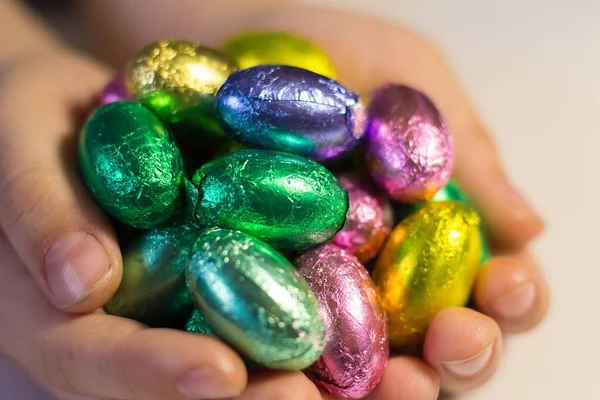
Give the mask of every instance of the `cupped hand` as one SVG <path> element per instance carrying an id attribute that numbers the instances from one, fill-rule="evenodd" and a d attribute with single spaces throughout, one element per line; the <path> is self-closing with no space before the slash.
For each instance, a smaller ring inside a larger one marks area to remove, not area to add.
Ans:
<path id="1" fill-rule="evenodd" d="M 76 132 L 80 117 L 109 78 L 107 71 L 86 59 L 66 53 L 51 53 L 5 66 L 0 73 L 0 224 L 6 236 L 0 239 L 0 319 L 6 327 L 0 330 L 0 352 L 63 399 L 70 400 L 72 394 L 94 398 L 139 399 L 220 398 L 242 394 L 240 399 L 332 399 L 319 391 L 300 373 L 254 373 L 248 378 L 239 356 L 215 339 L 167 330 L 149 329 L 139 324 L 97 311 L 115 291 L 121 278 L 121 257 L 116 238 L 104 213 L 94 203 L 78 176 L 76 162 Z M 439 390 L 462 391 L 479 385 L 491 377 L 500 360 L 502 343 L 501 331 L 524 331 L 542 321 L 548 307 L 549 293 L 545 280 L 525 246 L 544 229 L 534 210 L 513 188 L 502 169 L 495 146 L 439 54 L 428 42 L 398 27 L 362 17 L 336 12 L 311 10 L 301 6 L 288 6 L 249 16 L 247 26 L 240 22 L 240 28 L 289 29 L 321 43 L 339 67 L 341 82 L 362 93 L 389 81 L 407 84 L 428 94 L 445 115 L 455 136 L 457 149 L 456 178 L 483 214 L 496 255 L 483 266 L 477 280 L 474 297 L 477 310 L 454 308 L 442 311 L 432 323 L 425 340 L 422 359 L 405 356 L 392 357 L 381 383 L 368 399 L 434 399 Z M 352 32 L 351 40 L 341 41 L 337 32 Z"/>

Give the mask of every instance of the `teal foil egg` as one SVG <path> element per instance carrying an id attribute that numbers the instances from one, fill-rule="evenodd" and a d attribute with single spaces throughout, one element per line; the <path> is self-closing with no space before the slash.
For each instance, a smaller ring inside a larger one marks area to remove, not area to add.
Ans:
<path id="1" fill-rule="evenodd" d="M 436 193 L 436 195 L 429 202 L 438 202 L 452 200 L 460 202 L 474 209 L 474 205 L 472 202 L 458 185 L 454 179 L 451 179 L 447 185 Z M 482 245 L 482 258 L 481 260 L 482 264 L 490 258 L 491 254 L 490 248 L 487 239 L 484 225 L 480 224 L 481 241 Z M 424 205 L 424 203 L 417 206 L 418 209 Z"/>
<path id="2" fill-rule="evenodd" d="M 193 310 L 193 303 L 186 286 L 185 271 L 189 263 L 193 246 L 198 236 L 198 232 L 185 226 L 176 226 L 163 229 L 155 229 L 144 232 L 123 249 L 123 276 L 120 286 L 113 297 L 105 306 L 105 311 L 110 314 L 137 320 L 151 326 L 182 326 Z"/>
<path id="3" fill-rule="evenodd" d="M 197 171 L 188 187 L 188 197 L 197 223 L 203 226 L 240 230 L 266 242 L 277 249 L 286 250 L 305 249 L 327 241 L 333 237 L 343 226 L 348 208 L 348 196 L 336 179 L 327 169 L 317 163 L 295 155 L 267 150 L 242 150 L 216 159 L 204 165 Z"/>
<path id="4" fill-rule="evenodd" d="M 191 262 L 186 273 L 188 287 L 198 310 L 215 333 L 233 347 L 244 357 L 268 368 L 287 370 L 300 370 L 306 368 L 318 359 L 325 346 L 324 327 L 319 315 L 319 304 L 303 278 L 298 274 L 289 261 L 267 244 L 239 231 L 213 229 L 197 240 Z"/>
<path id="5" fill-rule="evenodd" d="M 89 118 L 82 129 L 79 145 L 79 163 L 84 180 L 92 194 L 101 207 L 114 217 L 124 223 L 137 228 L 153 228 L 169 220 L 182 206 L 184 170 L 183 163 L 180 153 L 170 133 L 152 112 L 140 104 L 125 101 L 111 103 L 97 108 Z"/>

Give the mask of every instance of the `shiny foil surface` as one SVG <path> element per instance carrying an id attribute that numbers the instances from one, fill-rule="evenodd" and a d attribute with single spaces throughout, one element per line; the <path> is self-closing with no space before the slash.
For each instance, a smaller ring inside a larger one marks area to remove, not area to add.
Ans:
<path id="1" fill-rule="evenodd" d="M 300 370 L 306 368 L 319 358 L 325 345 L 324 327 L 319 314 L 319 305 L 306 282 L 286 259 L 266 243 L 238 231 L 215 229 L 209 231 L 197 241 L 187 273 L 188 286 L 197 308 L 217 335 L 227 342 L 243 356 L 267 368 L 289 370 Z"/>
<path id="2" fill-rule="evenodd" d="M 114 102 L 121 101 L 133 101 L 134 99 L 132 95 L 128 91 L 125 82 L 125 78 L 124 74 L 117 74 L 113 79 L 104 89 L 98 98 L 98 105 L 102 105 L 107 104 Z"/>
<path id="3" fill-rule="evenodd" d="M 456 200 L 474 209 L 474 205 L 454 179 L 451 179 L 447 185 L 439 191 L 436 194 L 431 200 L 435 202 L 452 200 Z M 482 241 L 482 264 L 486 262 L 491 257 L 491 253 L 483 222 L 480 226 L 480 230 Z"/>
<path id="4" fill-rule="evenodd" d="M 320 314 L 324 324 L 327 343 L 322 355 L 317 362 L 305 370 L 306 375 L 319 387 L 337 396 L 352 398 L 362 398 L 371 392 L 380 381 L 387 363 L 389 352 L 387 333 L 386 315 L 380 307 L 376 292 L 368 273 L 356 257 L 346 250 L 332 244 L 327 244 L 307 251 L 294 262 L 298 272 L 305 278 L 320 304 Z"/>
<path id="5" fill-rule="evenodd" d="M 387 313 L 390 344 L 394 346 L 407 347 L 419 346 L 424 338 L 427 327 L 437 313 L 446 307 L 464 306 L 468 300 L 481 260 L 481 236 L 479 230 L 480 218 L 472 209 L 456 201 L 429 203 L 411 215 L 395 228 L 378 258 L 372 277 L 381 301 L 381 306 Z"/>
<path id="6" fill-rule="evenodd" d="M 307 40 L 293 34 L 285 32 L 267 31 L 258 31 L 242 34 L 231 39 L 223 46 L 222 51 L 238 62 L 241 69 L 245 69 L 262 64 L 275 64 L 293 66 L 305 69 L 330 78 L 335 79 L 337 74 L 329 58 L 322 49 Z"/>
<path id="7" fill-rule="evenodd" d="M 345 224 L 331 241 L 337 245 L 346 249 L 356 256 L 363 263 L 373 258 L 383 246 L 393 227 L 393 215 L 391 205 L 387 198 L 367 181 L 353 174 L 345 174 L 337 177 L 340 184 L 348 193 L 349 199 L 349 207 Z"/>
<path id="8" fill-rule="evenodd" d="M 137 228 L 150 228 L 155 227 L 167 221 L 182 207 L 184 170 L 182 158 L 176 145 L 169 132 L 157 117 L 141 104 L 129 102 L 115 102 L 97 108 L 91 115 L 82 129 L 79 144 L 79 163 L 84 180 L 96 200 L 103 209 L 122 222 Z"/>
<path id="9" fill-rule="evenodd" d="M 210 327 L 203 316 L 195 309 L 193 313 L 189 319 L 186 324 L 186 331 L 193 333 L 211 335 L 215 333 Z"/>
<path id="10" fill-rule="evenodd" d="M 185 271 L 189 263 L 193 246 L 199 233 L 193 229 L 185 226 L 174 226 L 169 228 L 155 229 L 142 232 L 140 236 L 127 245 L 123 247 L 123 276 L 118 290 L 104 308 L 106 313 L 136 320 L 151 326 L 168 326 L 173 322 L 186 321 L 193 309 L 193 303 L 186 286 Z"/>
<path id="11" fill-rule="evenodd" d="M 266 242 L 279 250 L 295 250 L 308 248 L 327 241 L 333 237 L 343 226 L 348 208 L 348 196 L 331 173 L 320 164 L 292 154 L 263 150 L 242 150 L 208 162 L 197 171 L 188 187 L 188 203 L 192 206 L 195 219 L 198 225 L 240 230 Z"/>
<path id="12" fill-rule="evenodd" d="M 379 89 L 371 95 L 368 111 L 366 134 L 367 146 L 367 162 L 371 175 L 378 185 L 396 200 L 409 203 L 423 202 L 432 198 L 438 190 L 445 186 L 451 176 L 454 162 L 454 148 L 453 139 L 446 123 L 437 108 L 424 94 L 406 86 L 390 84 Z"/>
<path id="13" fill-rule="evenodd" d="M 232 138 L 254 147 L 284 151 L 312 158 L 321 161 L 334 158 L 352 149 L 364 134 L 365 110 L 358 96 L 335 81 L 307 70 L 289 66 L 273 65 L 261 65 L 233 73 L 218 92 L 217 116 L 225 132 Z"/>
<path id="14" fill-rule="evenodd" d="M 204 134 L 218 135 L 222 133 L 215 119 L 215 95 L 230 74 L 238 69 L 236 63 L 228 57 L 217 51 L 189 41 L 173 40 L 166 40 L 149 44 L 135 56 L 128 67 L 126 79 L 128 89 L 138 101 L 142 102 L 154 111 L 164 121 L 169 124 L 183 124 L 202 130 Z"/>

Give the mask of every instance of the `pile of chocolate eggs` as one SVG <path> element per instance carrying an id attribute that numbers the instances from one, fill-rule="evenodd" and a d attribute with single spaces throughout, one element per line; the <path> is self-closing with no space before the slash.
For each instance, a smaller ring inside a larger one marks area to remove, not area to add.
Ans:
<path id="1" fill-rule="evenodd" d="M 333 79 L 337 76 L 328 57 L 316 46 L 296 36 L 279 32 L 256 32 L 234 38 L 219 51 L 191 42 L 174 40 L 152 43 L 134 56 L 125 72 L 108 85 L 99 98 L 99 103 L 82 128 L 78 153 L 81 173 L 93 197 L 115 222 L 123 254 L 123 279 L 117 292 L 104 308 L 110 314 L 135 319 L 154 327 L 174 327 L 199 334 L 214 335 L 231 345 L 251 366 L 288 370 L 303 370 L 319 387 L 338 396 L 356 398 L 365 396 L 377 385 L 385 369 L 390 347 L 418 347 L 431 320 L 442 308 L 466 304 L 479 266 L 489 256 L 479 217 L 451 178 L 454 154 L 453 139 L 439 111 L 424 94 L 403 85 L 389 84 L 372 92 L 366 108 L 359 96 Z"/>

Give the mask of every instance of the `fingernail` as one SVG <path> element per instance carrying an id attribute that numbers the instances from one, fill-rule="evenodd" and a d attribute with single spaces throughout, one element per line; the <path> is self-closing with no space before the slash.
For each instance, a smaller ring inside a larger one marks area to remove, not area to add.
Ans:
<path id="1" fill-rule="evenodd" d="M 469 358 L 463 360 L 442 362 L 442 364 L 446 371 L 457 378 L 464 379 L 473 377 L 479 374 L 488 364 L 491 358 L 494 341 L 484 349 L 475 355 Z"/>
<path id="2" fill-rule="evenodd" d="M 217 399 L 240 395 L 241 392 L 220 378 L 218 374 L 209 368 L 199 368 L 187 372 L 178 380 L 177 385 L 178 390 L 185 396 L 195 399 Z"/>
<path id="3" fill-rule="evenodd" d="M 491 306 L 495 313 L 507 319 L 517 319 L 527 314 L 534 304 L 536 293 L 535 287 L 533 283 L 529 283 L 519 286 L 518 288 L 494 301 Z"/>
<path id="4" fill-rule="evenodd" d="M 534 209 L 521 193 L 514 186 L 507 182 L 501 186 L 504 196 L 507 201 L 508 208 L 513 215 L 522 220 L 528 219 L 534 219 L 540 230 L 543 228 L 544 223 L 541 217 L 536 213 Z"/>
<path id="5" fill-rule="evenodd" d="M 105 280 L 110 268 L 110 261 L 107 253 L 103 246 L 91 235 L 84 233 L 70 233 L 60 238 L 51 245 L 45 256 L 45 268 L 50 289 L 58 305 L 65 307 L 75 304 L 84 299 L 95 290 L 97 286 Z"/>

